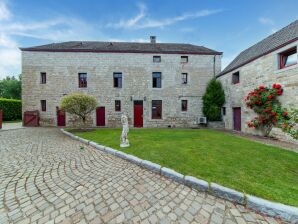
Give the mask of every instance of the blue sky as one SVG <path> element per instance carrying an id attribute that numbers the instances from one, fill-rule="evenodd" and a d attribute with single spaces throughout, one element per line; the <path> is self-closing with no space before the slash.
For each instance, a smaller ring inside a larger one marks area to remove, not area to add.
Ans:
<path id="1" fill-rule="evenodd" d="M 224 68 L 238 53 L 281 28 L 298 19 L 298 1 L 262 0 L 237 1 L 228 0 L 224 1 L 220 0 L 156 0 L 146 1 L 130 0 L 122 1 L 104 0 L 100 1 L 52 0 L 35 1 L 31 0 L 0 0 L 0 78 L 10 75 L 18 75 L 21 71 L 21 59 L 18 47 L 24 47 L 71 40 L 132 41 L 144 42 L 149 40 L 149 35 L 156 35 L 158 42 L 175 42 L 202 45 L 215 50 L 224 52 L 222 62 Z"/>

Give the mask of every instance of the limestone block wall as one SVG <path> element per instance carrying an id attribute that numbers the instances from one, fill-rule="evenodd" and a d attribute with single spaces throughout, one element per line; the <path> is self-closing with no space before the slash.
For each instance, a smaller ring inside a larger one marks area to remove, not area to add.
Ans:
<path id="1" fill-rule="evenodd" d="M 123 112 L 127 113 L 131 125 L 133 125 L 133 106 L 135 100 L 142 100 L 144 109 L 143 120 L 144 127 L 166 127 L 173 124 L 177 127 L 188 127 L 193 126 L 198 116 L 202 116 L 202 100 L 201 98 L 205 91 L 206 85 L 210 79 L 220 72 L 221 60 L 221 56 L 205 55 L 188 55 L 188 63 L 181 63 L 181 55 L 175 54 L 107 53 L 49 52 L 36 52 L 22 51 L 22 93 L 23 111 L 34 110 L 39 110 L 41 115 L 41 125 L 47 125 L 56 126 L 57 122 L 56 113 L 56 107 L 58 107 L 63 96 L 75 92 L 81 92 L 95 96 L 98 101 L 98 105 L 105 107 L 106 115 L 105 122 L 107 127 L 116 127 L 120 126 L 120 117 Z M 151 104 L 152 100 L 162 100 L 162 119 L 151 119 Z M 152 72 L 162 72 L 162 89 L 152 88 Z M 122 72 L 122 88 L 113 88 L 113 72 Z M 88 88 L 78 88 L 78 73 L 87 73 Z M 181 102 L 182 98 L 188 100 L 188 112 L 181 112 Z M 40 84 L 40 72 L 46 72 L 47 76 L 47 80 L 46 84 Z M 71 126 L 76 123 L 74 118 L 67 114 L 66 126 Z M 182 84 L 181 77 L 181 73 L 188 73 L 188 84 Z M 89 123 L 92 127 L 96 125 L 96 116 L 94 112 L 89 119 Z M 121 100 L 121 112 L 115 112 L 115 100 Z M 46 100 L 47 104 L 47 111 L 41 111 L 40 100 Z M 153 55 L 161 55 L 161 63 L 153 63 Z"/>
<path id="2" fill-rule="evenodd" d="M 226 97 L 226 102 L 224 106 L 226 109 L 226 114 L 223 118 L 225 124 L 225 128 L 229 129 L 233 129 L 233 107 L 241 107 L 241 125 L 242 123 L 241 131 L 254 134 L 262 134 L 254 129 L 248 128 L 246 123 L 256 115 L 253 111 L 245 106 L 244 101 L 245 96 L 253 89 L 261 85 L 268 86 L 272 86 L 272 84 L 277 83 L 282 85 L 284 89 L 283 95 L 279 97 L 279 99 L 284 107 L 288 107 L 293 106 L 298 107 L 298 64 L 282 69 L 278 69 L 278 55 L 279 53 L 298 45 L 298 42 L 294 42 L 269 54 L 268 54 L 253 61 L 218 78 L 222 82 Z M 283 133 L 277 130 L 273 130 L 272 134 L 276 137 L 286 140 L 290 140 L 289 136 L 285 136 Z M 236 84 L 232 84 L 232 74 L 238 71 L 240 72 L 240 83 Z"/>

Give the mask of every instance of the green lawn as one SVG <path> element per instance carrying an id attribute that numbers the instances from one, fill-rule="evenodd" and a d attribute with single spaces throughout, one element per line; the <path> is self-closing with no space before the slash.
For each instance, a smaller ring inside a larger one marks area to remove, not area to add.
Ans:
<path id="1" fill-rule="evenodd" d="M 14 120 L 12 121 L 3 121 L 3 125 L 5 123 L 19 123 L 23 121 L 21 120 Z"/>
<path id="2" fill-rule="evenodd" d="M 217 183 L 250 194 L 271 200 L 291 205 L 298 206 L 298 153 L 293 152 L 255 142 L 223 132 L 213 130 L 155 129 L 131 129 L 129 133 L 131 148 L 121 149 L 119 143 L 121 129 L 98 129 L 90 132 L 76 132 L 75 134 L 103 145 L 118 149 L 143 159 L 145 159 L 173 169 L 186 175 L 191 175 L 208 181 Z"/>

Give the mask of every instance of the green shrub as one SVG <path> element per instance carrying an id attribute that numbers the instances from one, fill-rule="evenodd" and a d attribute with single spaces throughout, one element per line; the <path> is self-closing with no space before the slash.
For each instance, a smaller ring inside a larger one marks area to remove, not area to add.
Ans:
<path id="1" fill-rule="evenodd" d="M 17 100 L 11 99 L 0 98 L 0 110 L 2 110 L 3 121 L 21 120 L 22 116 L 22 105 L 21 100 Z"/>
<path id="2" fill-rule="evenodd" d="M 203 115 L 207 117 L 208 121 L 220 121 L 221 119 L 221 109 L 223 105 L 225 102 L 225 96 L 224 91 L 220 82 L 215 79 L 212 79 L 208 84 L 206 90 L 206 91 L 203 97 Z"/>

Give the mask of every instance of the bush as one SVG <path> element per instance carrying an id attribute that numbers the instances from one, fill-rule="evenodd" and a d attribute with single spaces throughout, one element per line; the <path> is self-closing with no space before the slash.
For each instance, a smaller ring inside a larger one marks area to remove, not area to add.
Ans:
<path id="1" fill-rule="evenodd" d="M 279 84 L 273 84 L 273 87 L 268 87 L 260 86 L 252 91 L 246 96 L 245 100 L 246 106 L 254 111 L 258 115 L 246 124 L 251 128 L 263 129 L 265 133 L 265 136 L 269 136 L 271 131 L 274 126 L 280 128 L 285 132 L 291 135 L 293 138 L 298 139 L 298 131 L 294 128 L 297 124 L 298 120 L 298 113 L 297 109 L 293 109 L 290 111 L 287 109 L 282 107 L 278 97 L 283 94 L 283 87 Z"/>
<path id="2" fill-rule="evenodd" d="M 0 110 L 2 110 L 3 121 L 7 121 L 20 120 L 22 119 L 22 107 L 21 100 L 17 100 L 11 99 L 0 98 Z"/>
<path id="3" fill-rule="evenodd" d="M 208 83 L 206 91 L 203 97 L 203 112 L 204 116 L 206 116 L 209 121 L 220 121 L 221 119 L 221 109 L 222 107 L 225 102 L 225 96 L 224 91 L 220 82 L 220 81 L 213 79 Z"/>
<path id="4" fill-rule="evenodd" d="M 74 115 L 78 116 L 83 122 L 85 126 L 85 124 L 87 116 L 94 110 L 96 109 L 97 103 L 96 99 L 95 97 L 80 93 L 74 93 L 63 97 L 61 103 L 60 107 L 67 112 Z"/>

